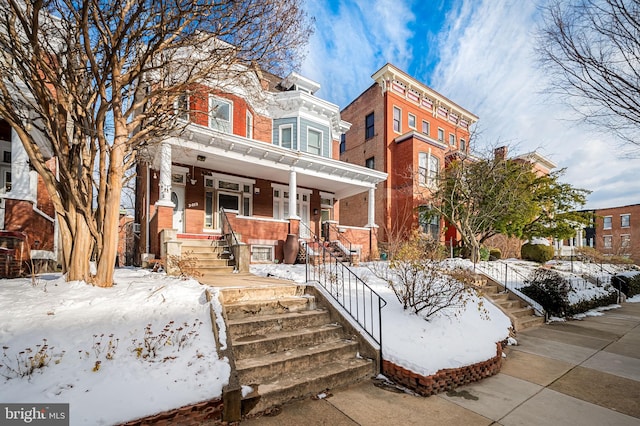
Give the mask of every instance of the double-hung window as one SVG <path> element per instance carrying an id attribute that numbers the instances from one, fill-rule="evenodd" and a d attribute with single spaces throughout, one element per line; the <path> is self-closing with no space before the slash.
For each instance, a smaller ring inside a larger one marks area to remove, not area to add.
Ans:
<path id="1" fill-rule="evenodd" d="M 612 229 L 612 216 L 605 216 L 603 219 L 603 229 Z"/>
<path id="2" fill-rule="evenodd" d="M 408 116 L 408 124 L 409 128 L 416 130 L 416 116 L 413 114 L 409 113 Z"/>
<path id="3" fill-rule="evenodd" d="M 437 179 L 439 171 L 439 159 L 432 154 L 424 153 L 419 153 L 419 183 L 428 186 L 433 186 L 437 183 Z"/>
<path id="4" fill-rule="evenodd" d="M 440 142 L 444 142 L 444 130 L 440 128 L 438 128 L 438 141 Z"/>
<path id="5" fill-rule="evenodd" d="M 422 122 L 422 133 L 428 136 L 430 135 L 430 124 L 428 121 L 424 120 Z"/>
<path id="6" fill-rule="evenodd" d="M 321 155 L 322 132 L 312 129 L 308 129 L 307 138 L 307 151 L 311 154 Z"/>
<path id="7" fill-rule="evenodd" d="M 232 129 L 232 102 L 212 96 L 209 99 L 209 127 L 225 133 L 231 133 Z"/>
<path id="8" fill-rule="evenodd" d="M 400 133 L 401 131 L 401 109 L 397 107 L 393 106 L 393 130 L 396 132 Z"/>
<path id="9" fill-rule="evenodd" d="M 365 139 L 369 139 L 375 136 L 375 131 L 374 118 L 374 114 L 373 112 L 369 114 L 368 114 L 365 119 Z"/>
<path id="10" fill-rule="evenodd" d="M 630 214 L 622 214 L 621 217 L 621 227 L 624 228 L 630 227 Z"/>
<path id="11" fill-rule="evenodd" d="M 291 125 L 284 125 L 279 127 L 279 142 L 281 147 L 290 149 L 292 148 L 293 126 Z"/>

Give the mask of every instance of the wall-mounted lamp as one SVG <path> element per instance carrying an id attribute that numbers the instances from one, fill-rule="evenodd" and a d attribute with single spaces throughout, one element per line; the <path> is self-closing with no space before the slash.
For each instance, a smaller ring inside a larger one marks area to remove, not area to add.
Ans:
<path id="1" fill-rule="evenodd" d="M 260 193 L 260 188 L 256 187 L 255 189 L 254 187 L 254 193 L 255 195 L 259 195 Z"/>
<path id="2" fill-rule="evenodd" d="M 203 155 L 197 155 L 197 161 L 204 162 L 206 159 L 207 158 Z"/>
<path id="3" fill-rule="evenodd" d="M 315 208 L 314 210 L 313 208 L 313 213 L 314 215 L 318 215 L 319 212 L 317 208 Z"/>

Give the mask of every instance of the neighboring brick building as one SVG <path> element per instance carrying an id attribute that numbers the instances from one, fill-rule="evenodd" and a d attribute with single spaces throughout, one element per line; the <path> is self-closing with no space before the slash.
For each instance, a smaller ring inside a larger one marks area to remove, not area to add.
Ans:
<path id="1" fill-rule="evenodd" d="M 36 271 L 43 271 L 53 268 L 57 265 L 58 248 L 57 231 L 57 223 L 53 205 L 42 180 L 35 171 L 31 170 L 27 155 L 19 138 L 16 133 L 5 120 L 0 118 L 0 149 L 2 153 L 0 160 L 0 229 L 24 233 L 28 256 L 23 261 L 35 266 Z M 48 167 L 55 171 L 56 163 L 55 158 L 50 158 L 47 162 Z"/>
<path id="2" fill-rule="evenodd" d="M 388 173 L 388 179 L 377 187 L 375 194 L 375 212 L 376 224 L 380 226 L 379 239 L 386 242 L 391 237 L 404 235 L 419 224 L 416 208 L 424 201 L 424 197 L 415 195 L 421 191 L 428 192 L 435 182 L 434 177 L 446 164 L 449 159 L 456 155 L 465 155 L 469 152 L 470 126 L 477 121 L 478 117 L 392 65 L 387 64 L 371 76 L 375 82 L 343 110 L 340 116 L 352 124 L 341 142 L 340 160 Z M 346 224 L 364 223 L 371 214 L 368 210 L 368 194 L 341 199 L 342 222 Z M 435 217 L 430 223 L 420 224 L 425 231 L 440 235 L 445 222 Z M 418 182 L 418 189 L 413 183 Z"/>
<path id="3" fill-rule="evenodd" d="M 627 257 L 633 260 L 635 264 L 640 264 L 640 204 L 635 204 L 618 207 L 614 207 L 594 210 L 595 224 L 593 231 L 593 247 L 600 252 L 606 255 L 617 255 Z M 586 240 L 584 245 L 591 245 L 590 241 Z M 585 235 L 590 230 L 586 229 Z"/>

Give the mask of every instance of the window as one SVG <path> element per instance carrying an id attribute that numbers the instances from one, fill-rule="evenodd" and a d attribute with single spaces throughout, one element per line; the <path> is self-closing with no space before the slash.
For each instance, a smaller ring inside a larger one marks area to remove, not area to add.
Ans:
<path id="1" fill-rule="evenodd" d="M 438 128 L 438 141 L 443 142 L 444 142 L 444 130 L 440 128 Z"/>
<path id="2" fill-rule="evenodd" d="M 246 137 L 250 139 L 253 139 L 253 115 L 248 110 L 246 113 Z"/>
<path id="3" fill-rule="evenodd" d="M 375 133 L 374 118 L 374 114 L 373 112 L 369 114 L 368 114 L 365 119 L 365 139 L 369 139 L 373 137 L 374 137 Z"/>
<path id="4" fill-rule="evenodd" d="M 393 109 L 393 130 L 396 132 L 401 132 L 401 109 L 394 106 Z"/>
<path id="5" fill-rule="evenodd" d="M 624 214 L 622 215 L 621 216 L 621 227 L 626 228 L 626 227 L 630 227 L 630 214 Z"/>
<path id="6" fill-rule="evenodd" d="M 456 137 L 455 135 L 450 133 L 449 136 L 449 143 L 451 146 L 455 146 L 456 144 Z"/>
<path id="7" fill-rule="evenodd" d="M 438 240 L 440 239 L 440 216 L 427 206 L 421 206 L 419 218 L 419 225 L 422 231 L 423 232 L 429 234 L 433 239 Z"/>
<path id="8" fill-rule="evenodd" d="M 608 235 L 610 236 L 604 236 L 604 248 L 607 249 L 611 249 L 612 247 L 612 236 Z"/>
<path id="9" fill-rule="evenodd" d="M 254 262 L 269 262 L 269 263 L 273 262 L 273 246 L 263 246 L 251 245 L 251 261 Z"/>
<path id="10" fill-rule="evenodd" d="M 631 239 L 630 241 L 631 236 L 628 234 L 625 234 L 621 235 L 621 248 L 625 249 L 630 247 L 631 245 Z"/>
<path id="11" fill-rule="evenodd" d="M 322 132 L 311 129 L 308 129 L 307 140 L 307 152 L 312 154 L 321 155 Z"/>
<path id="12" fill-rule="evenodd" d="M 344 134 L 342 134 L 340 140 L 340 153 L 342 153 L 346 151 L 346 135 Z"/>
<path id="13" fill-rule="evenodd" d="M 430 123 L 427 121 L 423 120 L 422 123 L 422 133 L 428 136 L 430 135 Z"/>
<path id="14" fill-rule="evenodd" d="M 466 143 L 465 139 L 460 139 L 460 150 L 462 151 L 466 151 Z"/>
<path id="15" fill-rule="evenodd" d="M 174 109 L 176 114 L 179 119 L 187 121 L 189 120 L 189 96 L 185 93 L 180 95 L 179 95 L 174 104 Z"/>
<path id="16" fill-rule="evenodd" d="M 409 113 L 408 116 L 408 124 L 409 128 L 416 129 L 416 116 L 412 114 Z"/>
<path id="17" fill-rule="evenodd" d="M 365 166 L 370 169 L 375 169 L 375 157 L 371 157 L 365 160 Z"/>
<path id="18" fill-rule="evenodd" d="M 419 153 L 419 183 L 424 184 L 422 185 L 432 186 L 436 184 L 439 171 L 439 159 L 433 155 L 426 153 Z"/>
<path id="19" fill-rule="evenodd" d="M 232 129 L 232 106 L 231 102 L 211 96 L 209 100 L 209 127 L 225 133 L 231 133 Z"/>
<path id="20" fill-rule="evenodd" d="M 279 127 L 279 139 L 280 145 L 281 147 L 291 149 L 292 147 L 292 132 L 293 128 L 292 125 L 285 125 Z"/>
<path id="21" fill-rule="evenodd" d="M 611 229 L 612 227 L 612 216 L 605 216 L 603 219 L 603 229 Z"/>

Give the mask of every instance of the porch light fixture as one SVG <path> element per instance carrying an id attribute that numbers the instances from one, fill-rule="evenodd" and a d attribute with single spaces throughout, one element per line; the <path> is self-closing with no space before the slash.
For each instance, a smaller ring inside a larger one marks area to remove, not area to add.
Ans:
<path id="1" fill-rule="evenodd" d="M 197 155 L 197 161 L 204 162 L 206 159 L 206 157 L 202 155 Z"/>
<path id="2" fill-rule="evenodd" d="M 256 187 L 254 189 L 254 193 L 255 195 L 259 195 L 260 193 L 260 188 Z"/>
<path id="3" fill-rule="evenodd" d="M 197 181 L 195 178 L 195 170 L 193 165 L 192 164 L 192 169 L 190 182 L 193 186 L 194 185 L 198 182 Z"/>
<path id="4" fill-rule="evenodd" d="M 318 215 L 319 212 L 317 208 L 315 208 L 314 210 L 313 208 L 313 213 L 314 215 Z"/>

